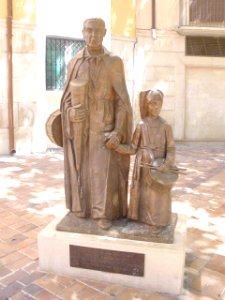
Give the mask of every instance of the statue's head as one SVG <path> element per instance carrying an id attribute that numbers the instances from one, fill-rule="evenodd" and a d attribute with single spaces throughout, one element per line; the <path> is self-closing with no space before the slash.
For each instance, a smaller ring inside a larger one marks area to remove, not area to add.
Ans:
<path id="1" fill-rule="evenodd" d="M 158 116 L 160 112 L 162 107 L 164 94 L 160 90 L 156 89 L 157 90 L 152 90 L 142 91 L 140 94 L 139 102 L 140 106 L 141 117 L 144 118 L 147 116 L 156 117 Z"/>
<path id="2" fill-rule="evenodd" d="M 88 46 L 89 49 L 93 51 L 97 51 L 101 49 L 102 47 L 102 42 L 104 37 L 106 33 L 105 23 L 104 20 L 103 20 L 99 18 L 92 18 L 84 21 L 82 33 L 87 46 Z"/>

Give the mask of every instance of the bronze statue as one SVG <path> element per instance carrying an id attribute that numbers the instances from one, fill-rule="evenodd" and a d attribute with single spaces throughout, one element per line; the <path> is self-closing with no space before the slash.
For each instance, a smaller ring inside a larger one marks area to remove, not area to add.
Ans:
<path id="1" fill-rule="evenodd" d="M 123 63 L 120 58 L 109 53 L 101 44 L 106 33 L 104 20 L 95 18 L 85 20 L 83 28 L 83 35 L 87 46 L 79 52 L 69 63 L 67 78 L 61 102 L 65 176 L 66 207 L 79 218 L 92 218 L 97 220 L 99 228 L 108 229 L 111 225 L 113 220 L 127 216 L 127 190 L 129 166 L 129 155 L 122 155 L 114 150 L 120 143 L 125 144 L 130 142 L 132 122 L 132 112 L 124 76 Z"/>
<path id="2" fill-rule="evenodd" d="M 151 225 L 152 232 L 159 233 L 162 227 L 169 225 L 171 221 L 171 189 L 178 176 L 179 169 L 174 166 L 175 154 L 175 145 L 171 126 L 163 119 L 159 116 L 163 102 L 163 93 L 159 90 L 148 90 L 140 93 L 139 103 L 142 120 L 137 126 L 133 136 L 131 144 L 123 145 L 119 145 L 115 150 L 122 154 L 136 154 L 135 162 L 130 192 L 130 204 L 128 214 L 128 218 Z"/>

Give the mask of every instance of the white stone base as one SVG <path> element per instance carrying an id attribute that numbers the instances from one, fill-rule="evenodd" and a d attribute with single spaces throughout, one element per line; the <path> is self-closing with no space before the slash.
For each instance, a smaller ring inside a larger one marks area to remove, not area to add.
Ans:
<path id="1" fill-rule="evenodd" d="M 78 277 L 84 277 L 90 279 L 129 286 L 155 292 L 167 293 L 176 295 L 182 293 L 184 268 L 185 254 L 186 222 L 185 216 L 179 215 L 175 231 L 174 244 L 165 244 L 116 238 L 96 235 L 56 231 L 55 228 L 61 219 L 56 219 L 47 226 L 43 231 L 39 233 L 38 238 L 39 258 L 41 270 L 55 273 L 73 278 Z M 144 276 L 142 277 L 104 272 L 100 271 L 70 267 L 69 245 L 81 246 L 86 247 L 104 249 L 137 253 L 141 253 L 145 255 L 144 264 Z"/>

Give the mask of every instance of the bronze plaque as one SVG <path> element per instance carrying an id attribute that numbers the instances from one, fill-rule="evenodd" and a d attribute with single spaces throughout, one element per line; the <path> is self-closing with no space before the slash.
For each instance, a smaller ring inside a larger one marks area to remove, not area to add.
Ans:
<path id="1" fill-rule="evenodd" d="M 144 276 L 144 254 L 140 253 L 136 253 L 110 250 L 93 248 L 78 246 L 70 245 L 70 266 L 73 267 L 88 269 L 106 272 L 113 273 L 123 274 L 135 276 Z"/>

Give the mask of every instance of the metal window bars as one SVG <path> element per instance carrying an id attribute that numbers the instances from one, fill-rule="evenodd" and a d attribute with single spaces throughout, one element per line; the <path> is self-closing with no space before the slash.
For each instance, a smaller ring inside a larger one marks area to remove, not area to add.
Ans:
<path id="1" fill-rule="evenodd" d="M 225 0 L 180 0 L 181 18 L 181 26 L 187 26 L 208 27 L 225 27 Z"/>
<path id="2" fill-rule="evenodd" d="M 81 49 L 85 46 L 84 40 L 80 40 L 67 38 L 57 37 L 51 37 L 47 36 L 46 39 L 46 90 L 62 90 L 66 79 L 66 67 L 70 59 Z"/>

